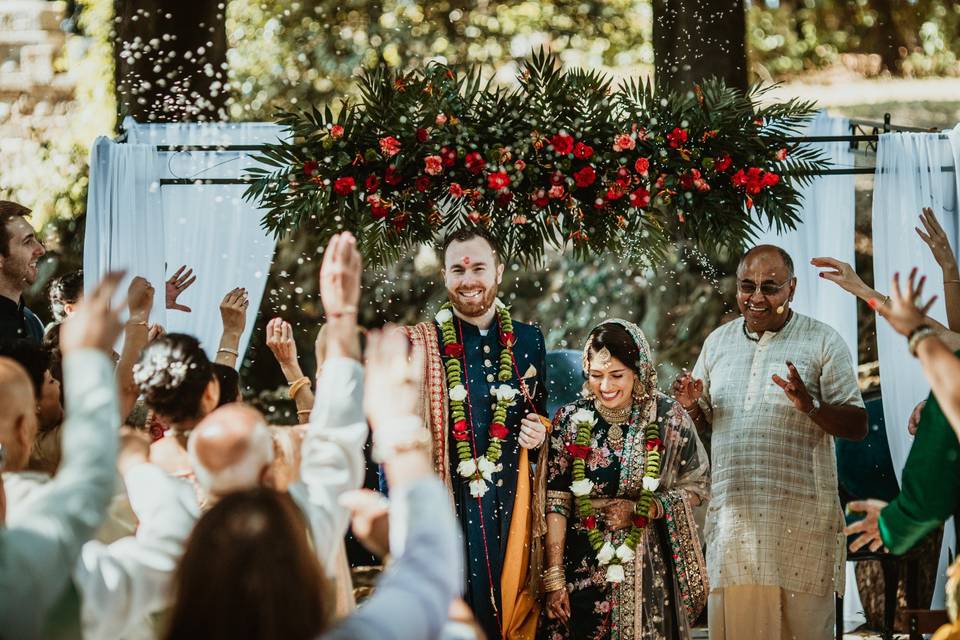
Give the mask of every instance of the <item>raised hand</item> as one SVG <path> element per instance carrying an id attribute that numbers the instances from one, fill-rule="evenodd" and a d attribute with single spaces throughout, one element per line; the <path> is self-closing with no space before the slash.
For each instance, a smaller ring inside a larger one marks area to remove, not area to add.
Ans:
<path id="1" fill-rule="evenodd" d="M 956 256 L 950 246 L 947 235 L 938 221 L 931 208 L 925 207 L 919 217 L 920 222 L 923 227 L 923 232 L 919 227 L 915 227 L 915 231 L 919 236 L 929 247 L 933 256 L 941 268 L 946 277 L 956 278 L 958 268 Z"/>
<path id="2" fill-rule="evenodd" d="M 343 232 L 332 237 L 323 256 L 323 261 L 321 266 L 319 286 L 321 300 L 326 316 L 331 320 L 345 316 L 356 316 L 359 301 L 362 266 L 361 258 L 356 246 L 356 240 L 350 232 Z"/>
<path id="3" fill-rule="evenodd" d="M 830 257 L 818 257 L 811 260 L 811 265 L 827 270 L 819 272 L 820 277 L 836 284 L 848 292 L 858 297 L 862 297 L 872 290 L 863 281 L 850 264 L 841 261 Z"/>
<path id="4" fill-rule="evenodd" d="M 276 316 L 268 322 L 266 329 L 266 344 L 284 370 L 298 364 L 298 355 L 296 343 L 293 337 L 292 326 L 287 322 Z"/>
<path id="5" fill-rule="evenodd" d="M 814 408 L 813 401 L 807 389 L 796 368 L 790 361 L 787 362 L 788 372 L 788 377 L 785 381 L 781 376 L 775 374 L 772 377 L 773 382 L 782 388 L 787 396 L 798 410 L 807 414 Z"/>
<path id="6" fill-rule="evenodd" d="M 219 307 L 224 330 L 224 334 L 230 334 L 238 336 L 243 333 L 246 323 L 246 316 L 249 300 L 245 289 L 241 288 L 235 288 L 227 293 L 223 299 Z"/>
<path id="7" fill-rule="evenodd" d="M 685 410 L 689 411 L 695 407 L 702 395 L 703 391 L 703 381 L 699 379 L 694 379 L 691 373 L 685 372 L 676 379 L 672 386 L 672 392 L 673 396 L 681 405 Z"/>
<path id="8" fill-rule="evenodd" d="M 423 365 L 422 355 L 416 350 L 410 358 L 410 345 L 405 335 L 396 326 L 388 325 L 382 330 L 370 332 L 367 337 L 364 403 L 367 415 L 374 431 L 392 418 L 415 415 L 419 397 L 419 380 L 422 375 Z"/>
<path id="9" fill-rule="evenodd" d="M 128 288 L 127 296 L 128 300 L 128 307 L 131 321 L 138 322 L 147 322 L 152 308 L 154 292 L 153 286 L 143 277 L 138 276 L 133 278 Z"/>
<path id="10" fill-rule="evenodd" d="M 869 301 L 870 306 L 886 319 L 897 332 L 908 337 L 916 329 L 922 325 L 927 324 L 927 313 L 937 299 L 936 294 L 923 305 L 918 307 L 917 302 L 921 297 L 926 278 L 924 275 L 915 285 L 917 269 L 913 268 L 908 278 L 905 290 L 901 290 L 898 272 L 894 274 L 889 305 L 880 305 L 874 298 Z"/>
<path id="11" fill-rule="evenodd" d="M 115 308 L 111 307 L 111 301 L 125 273 L 121 271 L 108 273 L 90 295 L 85 295 L 78 303 L 73 314 L 64 321 L 61 327 L 60 347 L 64 354 L 84 349 L 96 349 L 109 356 L 113 351 L 113 347 L 122 329 L 122 325 L 119 319 L 119 310 L 126 306 L 126 301 Z"/>
<path id="12" fill-rule="evenodd" d="M 193 273 L 192 267 L 187 271 L 187 265 L 183 265 L 166 281 L 166 308 L 191 313 L 191 308 L 178 303 L 179 295 L 196 281 L 196 277 Z"/>

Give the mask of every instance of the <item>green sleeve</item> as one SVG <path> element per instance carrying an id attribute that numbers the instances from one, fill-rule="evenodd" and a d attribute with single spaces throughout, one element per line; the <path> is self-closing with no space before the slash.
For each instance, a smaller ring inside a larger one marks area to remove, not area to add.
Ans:
<path id="1" fill-rule="evenodd" d="M 912 548 L 916 543 L 955 513 L 960 502 L 960 443 L 934 396 L 930 394 L 920 419 L 914 443 L 910 450 L 902 475 L 900 494 L 880 513 L 879 528 L 884 545 L 894 554 L 903 554 Z"/>

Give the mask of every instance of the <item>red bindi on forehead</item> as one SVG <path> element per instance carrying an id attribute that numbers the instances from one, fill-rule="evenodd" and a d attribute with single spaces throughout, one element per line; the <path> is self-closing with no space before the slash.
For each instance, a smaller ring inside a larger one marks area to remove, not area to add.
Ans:
<path id="1" fill-rule="evenodd" d="M 469 265 L 471 261 L 469 257 L 470 256 L 464 256 L 462 259 L 462 263 L 464 266 L 468 266 Z"/>

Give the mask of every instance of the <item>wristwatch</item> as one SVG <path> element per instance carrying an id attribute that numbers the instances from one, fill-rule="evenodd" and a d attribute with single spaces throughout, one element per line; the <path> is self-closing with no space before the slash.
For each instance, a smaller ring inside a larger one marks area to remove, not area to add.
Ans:
<path id="1" fill-rule="evenodd" d="M 811 410 L 807 412 L 807 416 L 812 419 L 815 415 L 815 414 L 819 412 L 821 405 L 820 401 L 815 397 L 811 397 L 812 406 Z"/>

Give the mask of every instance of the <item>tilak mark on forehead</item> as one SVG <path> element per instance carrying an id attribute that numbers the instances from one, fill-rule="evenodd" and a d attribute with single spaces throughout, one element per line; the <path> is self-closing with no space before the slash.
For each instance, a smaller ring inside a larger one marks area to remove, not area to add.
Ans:
<path id="1" fill-rule="evenodd" d="M 462 259 L 462 263 L 464 266 L 468 266 L 470 264 L 470 260 L 469 256 L 464 256 Z"/>

